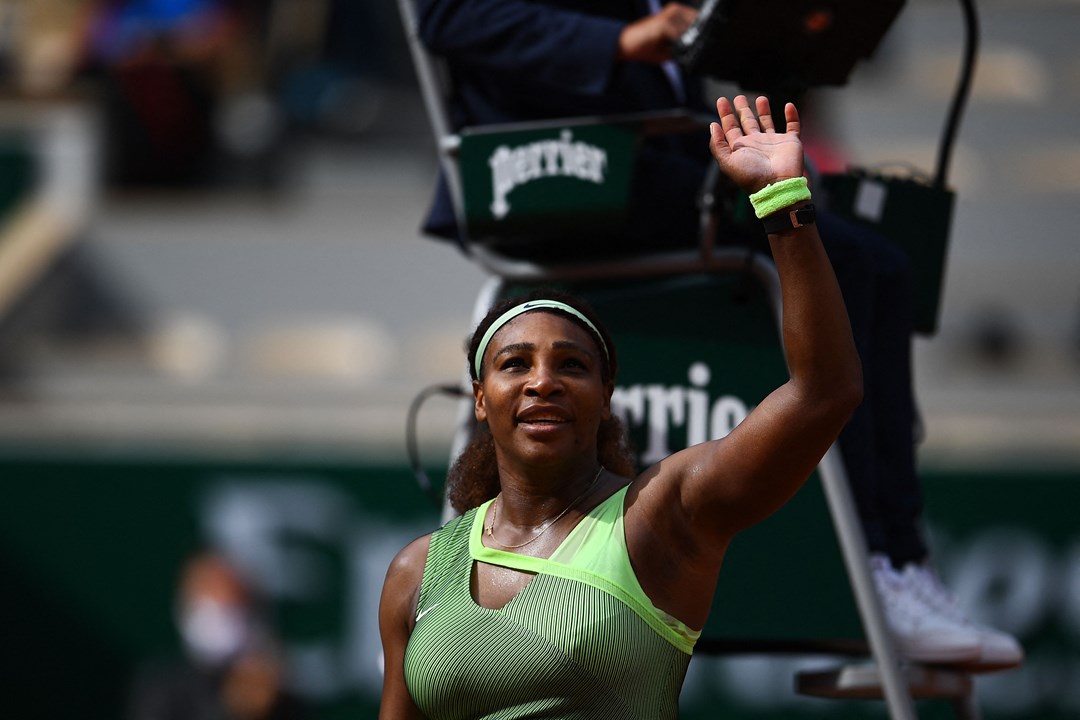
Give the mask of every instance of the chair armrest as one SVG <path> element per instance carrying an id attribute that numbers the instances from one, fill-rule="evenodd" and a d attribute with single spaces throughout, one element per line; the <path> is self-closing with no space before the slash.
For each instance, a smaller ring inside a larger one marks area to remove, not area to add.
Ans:
<path id="1" fill-rule="evenodd" d="M 625 128 L 643 137 L 655 135 L 677 134 L 706 131 L 712 119 L 703 113 L 692 113 L 686 110 L 666 110 L 603 116 L 578 116 L 550 119 L 464 127 L 459 132 L 460 137 L 496 134 L 510 135 L 521 132 L 526 133 L 542 130 L 596 126 L 615 126 Z"/>

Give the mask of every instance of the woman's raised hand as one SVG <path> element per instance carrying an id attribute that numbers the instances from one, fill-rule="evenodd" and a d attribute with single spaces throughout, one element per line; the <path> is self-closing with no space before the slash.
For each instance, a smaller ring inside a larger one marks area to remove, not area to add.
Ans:
<path id="1" fill-rule="evenodd" d="M 784 110 L 786 129 L 780 133 L 775 128 L 767 97 L 756 98 L 756 114 L 745 96 L 739 95 L 731 102 L 724 96 L 717 100 L 718 121 L 710 125 L 710 148 L 722 171 L 744 190 L 752 193 L 771 183 L 803 175 L 804 166 L 803 147 L 799 136 L 800 124 L 797 108 L 791 103 L 787 103 Z"/>

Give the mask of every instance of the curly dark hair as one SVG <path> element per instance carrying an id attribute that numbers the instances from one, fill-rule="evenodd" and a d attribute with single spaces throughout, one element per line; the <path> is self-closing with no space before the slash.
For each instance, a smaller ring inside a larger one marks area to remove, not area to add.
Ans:
<path id="1" fill-rule="evenodd" d="M 554 308 L 539 308 L 532 312 L 546 312 L 556 314 L 580 326 L 596 342 L 599 356 L 603 358 L 601 377 L 603 382 L 614 382 L 618 365 L 616 349 L 613 340 L 594 310 L 583 299 L 553 288 L 540 288 L 523 295 L 505 298 L 494 305 L 476 327 L 467 345 L 467 360 L 470 376 L 473 380 L 480 380 L 474 366 L 474 359 L 482 337 L 495 320 L 509 309 L 524 302 L 546 299 L 562 302 L 577 310 L 595 326 L 595 331 L 577 317 Z M 461 513 L 494 497 L 501 490 L 493 438 L 485 424 L 479 424 L 469 443 L 451 466 L 447 480 L 447 496 L 453 508 Z M 597 453 L 599 462 L 610 471 L 625 477 L 633 477 L 637 472 L 637 466 L 621 421 L 614 415 L 600 423 L 597 435 Z"/>

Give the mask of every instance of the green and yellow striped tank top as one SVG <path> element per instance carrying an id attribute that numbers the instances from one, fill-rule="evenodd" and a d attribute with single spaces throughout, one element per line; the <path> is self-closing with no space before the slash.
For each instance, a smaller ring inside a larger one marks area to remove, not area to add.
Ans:
<path id="1" fill-rule="evenodd" d="M 480 539 L 489 502 L 450 522 L 433 534 L 422 580 L 415 626 L 405 654 L 405 680 L 414 702 L 429 720 L 488 719 L 659 720 L 678 717 L 678 696 L 698 634 L 654 606 L 641 589 L 630 565 L 623 532 L 623 488 L 589 512 L 548 559 L 534 558 L 484 547 Z M 470 576 L 474 560 L 537 574 L 522 591 L 501 609 L 479 607 L 470 593 Z"/>

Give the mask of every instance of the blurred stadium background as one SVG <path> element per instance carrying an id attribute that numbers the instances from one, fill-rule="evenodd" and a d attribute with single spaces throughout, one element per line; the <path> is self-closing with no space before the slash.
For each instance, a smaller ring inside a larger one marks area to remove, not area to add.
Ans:
<path id="1" fill-rule="evenodd" d="M 19 717 L 122 718 L 130 672 L 147 658 L 177 650 L 169 609 L 177 570 L 185 555 L 204 544 L 222 548 L 258 577 L 275 600 L 294 686 L 325 717 L 373 717 L 378 685 L 374 603 L 390 553 L 438 519 L 407 469 L 405 447 L 406 408 L 422 387 L 459 380 L 472 305 L 486 276 L 453 248 L 418 235 L 437 169 L 434 147 L 393 3 L 362 0 L 235 0 L 229 13 L 188 33 L 178 14 L 161 20 L 179 49 L 166 60 L 136 54 L 132 26 L 100 22 L 103 3 L 75 0 L 1 0 L 0 10 L 0 478 L 6 499 L 0 503 L 0 669 Z M 981 0 L 982 53 L 948 178 L 957 195 L 938 334 L 916 341 L 916 385 L 925 433 L 919 456 L 927 478 L 928 511 L 952 584 L 970 605 L 1024 639 L 1032 658 L 1022 671 L 978 681 L 987 718 L 1077 717 L 1080 706 L 1080 539 L 1072 510 L 1080 500 L 1080 161 L 1080 55 L 1074 39 L 1080 8 L 1075 0 Z M 905 163 L 930 172 L 960 63 L 962 20 L 956 0 L 910 0 L 878 52 L 844 87 L 818 91 L 816 106 L 846 159 L 865 168 Z M 791 664 L 697 660 L 687 691 L 688 709 L 730 707 L 730 717 L 837 717 L 837 704 L 791 697 Z M 457 406 L 434 399 L 424 407 L 417 437 L 435 475 L 446 463 Z M 880 703 L 854 703 L 853 717 L 883 715 Z"/>

